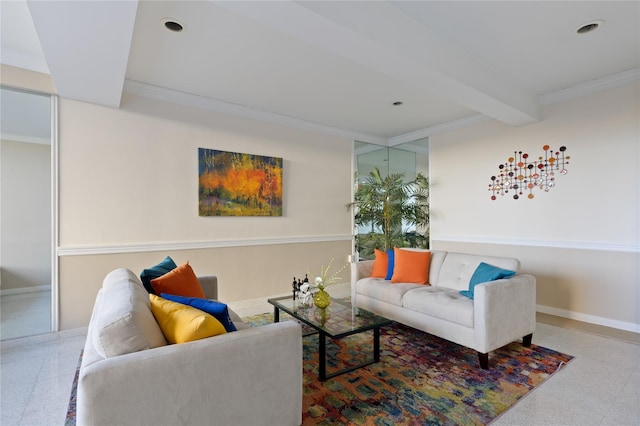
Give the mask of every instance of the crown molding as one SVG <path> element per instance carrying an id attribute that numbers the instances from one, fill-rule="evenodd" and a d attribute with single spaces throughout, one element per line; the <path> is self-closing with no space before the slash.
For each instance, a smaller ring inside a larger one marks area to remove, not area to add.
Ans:
<path id="1" fill-rule="evenodd" d="M 386 145 L 388 139 L 368 134 L 349 131 L 314 122 L 252 108 L 242 105 L 170 89 L 132 80 L 124 80 L 124 92 L 144 97 L 191 107 L 199 108 L 246 118 L 323 134 L 354 140 Z"/>
<path id="2" fill-rule="evenodd" d="M 389 147 L 408 142 L 413 142 L 413 141 L 431 136 L 435 134 L 447 132 L 494 119 L 483 114 L 475 114 L 470 116 L 440 124 L 408 133 L 393 137 L 388 139 L 387 143 Z"/>
<path id="3" fill-rule="evenodd" d="M 185 250 L 238 247 L 289 244 L 328 242 L 343 241 L 351 241 L 353 237 L 349 234 L 343 235 L 311 236 L 249 239 L 235 240 L 206 241 L 184 242 L 130 244 L 94 246 L 62 247 L 57 247 L 57 256 L 65 256 L 96 255 L 162 251 Z"/>
<path id="4" fill-rule="evenodd" d="M 124 91 L 131 94 L 186 106 L 194 107 L 300 129 L 313 132 L 390 147 L 428 137 L 436 134 L 448 132 L 495 119 L 483 114 L 476 114 L 389 138 L 385 138 L 369 134 L 350 131 L 329 126 L 288 116 L 255 109 L 242 105 L 174 90 L 132 80 L 125 80 Z M 541 95 L 537 99 L 542 107 L 562 102 L 635 82 L 640 80 L 640 67 L 630 70 L 563 89 Z"/>
<path id="5" fill-rule="evenodd" d="M 564 89 L 544 94 L 539 97 L 539 102 L 541 106 L 546 106 L 585 96 L 605 90 L 621 86 L 635 82 L 640 81 L 640 68 L 637 68 L 580 84 Z"/>
<path id="6" fill-rule="evenodd" d="M 564 89 L 547 93 L 539 96 L 538 101 L 540 106 L 546 106 L 566 101 L 635 82 L 640 81 L 640 68 L 636 68 L 630 70 L 580 84 Z M 387 143 L 389 147 L 431 136 L 435 134 L 447 132 L 488 121 L 494 118 L 481 114 L 477 114 L 470 116 L 393 137 L 388 139 Z"/>

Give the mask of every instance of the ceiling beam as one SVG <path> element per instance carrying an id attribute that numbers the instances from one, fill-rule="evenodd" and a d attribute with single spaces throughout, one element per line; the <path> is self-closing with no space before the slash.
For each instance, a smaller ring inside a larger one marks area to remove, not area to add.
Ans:
<path id="1" fill-rule="evenodd" d="M 52 78 L 61 97 L 89 102 L 112 107 L 119 107 L 124 83 L 137 8 L 137 1 L 48 1 L 26 0 Z"/>
<path id="2" fill-rule="evenodd" d="M 232 2 L 222 1 L 215 4 L 308 43 L 377 71 L 420 90 L 424 90 L 488 116 L 512 125 L 521 125 L 539 120 L 539 108 L 537 96 L 524 90 L 476 60 L 472 56 L 420 24 L 390 2 L 298 2 L 289 1 L 273 2 Z"/>

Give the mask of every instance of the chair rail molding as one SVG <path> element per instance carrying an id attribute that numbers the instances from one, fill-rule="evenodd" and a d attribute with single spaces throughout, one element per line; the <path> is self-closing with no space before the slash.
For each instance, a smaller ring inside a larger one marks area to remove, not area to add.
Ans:
<path id="1" fill-rule="evenodd" d="M 163 251 L 174 250 L 185 250 L 234 247 L 309 243 L 344 241 L 351 241 L 353 237 L 349 234 L 341 235 L 294 236 L 290 237 L 266 238 L 231 240 L 201 241 L 181 242 L 153 243 L 124 244 L 120 245 L 107 245 L 58 247 L 57 252 L 58 256 L 70 256 L 93 255 L 126 253 Z"/>

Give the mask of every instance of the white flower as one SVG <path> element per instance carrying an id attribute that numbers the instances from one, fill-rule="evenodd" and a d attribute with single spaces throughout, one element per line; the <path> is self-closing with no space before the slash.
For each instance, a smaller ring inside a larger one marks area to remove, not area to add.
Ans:
<path id="1" fill-rule="evenodd" d="M 323 279 L 320 277 L 316 277 L 315 279 L 315 283 L 316 285 L 323 284 Z"/>
<path id="2" fill-rule="evenodd" d="M 313 294 L 310 292 L 306 293 L 303 293 L 303 295 L 302 300 L 304 304 L 310 305 L 312 302 L 313 298 Z"/>

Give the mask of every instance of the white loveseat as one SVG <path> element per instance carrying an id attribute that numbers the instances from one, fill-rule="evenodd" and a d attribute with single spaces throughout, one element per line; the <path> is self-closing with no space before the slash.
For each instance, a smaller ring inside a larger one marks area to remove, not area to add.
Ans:
<path id="1" fill-rule="evenodd" d="M 302 422 L 302 351 L 301 328 L 296 322 L 289 321 L 248 328 L 232 310 L 230 316 L 238 331 L 181 344 L 167 344 L 150 308 L 149 295 L 136 275 L 126 269 L 118 269 L 107 275 L 96 299 L 80 368 L 77 395 L 77 425 L 298 425 Z M 207 298 L 217 298 L 217 278 L 200 276 L 199 280 Z"/>
<path id="2" fill-rule="evenodd" d="M 370 260 L 352 263 L 351 292 L 352 304 L 390 319 L 476 350 L 481 368 L 488 369 L 488 353 L 516 340 L 522 339 L 525 346 L 529 346 L 536 323 L 536 281 L 532 275 L 520 274 L 475 286 L 473 300 L 459 293 L 463 290 L 468 290 L 470 279 L 481 262 L 518 273 L 521 265 L 518 259 L 439 251 L 431 251 L 428 274 L 428 285 L 409 283 L 393 283 L 382 278 L 371 278 L 374 261 Z"/>

